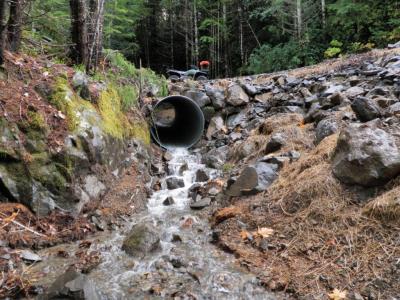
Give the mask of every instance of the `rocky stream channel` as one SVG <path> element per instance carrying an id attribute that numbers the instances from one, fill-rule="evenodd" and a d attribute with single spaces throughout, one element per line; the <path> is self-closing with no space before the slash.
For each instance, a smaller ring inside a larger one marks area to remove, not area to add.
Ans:
<path id="1" fill-rule="evenodd" d="M 234 256 L 222 251 L 212 244 L 213 234 L 208 220 L 207 208 L 212 200 L 208 197 L 194 203 L 191 197 L 192 190 L 199 188 L 209 180 L 215 178 L 219 175 L 217 170 L 208 168 L 202 163 L 199 149 L 190 151 L 182 147 L 168 150 L 168 160 L 166 164 L 166 176 L 162 178 L 160 190 L 153 193 L 148 200 L 147 210 L 131 216 L 121 230 L 114 232 L 112 236 L 102 235 L 93 238 L 90 250 L 100 253 L 102 262 L 87 275 L 81 275 L 69 282 L 68 276 L 75 277 L 68 271 L 56 280 L 60 283 L 53 285 L 43 299 L 51 298 L 54 294 L 73 294 L 78 291 L 86 299 L 158 299 L 171 298 L 178 299 L 277 299 L 272 294 L 268 293 L 255 276 L 246 272 L 235 263 Z M 60 264 L 65 268 L 65 261 L 50 255 L 59 249 L 72 252 L 78 248 L 77 245 L 61 245 L 49 250 L 45 250 L 39 255 L 49 257 L 45 264 L 35 267 L 47 273 L 50 281 L 53 275 L 59 272 Z"/>

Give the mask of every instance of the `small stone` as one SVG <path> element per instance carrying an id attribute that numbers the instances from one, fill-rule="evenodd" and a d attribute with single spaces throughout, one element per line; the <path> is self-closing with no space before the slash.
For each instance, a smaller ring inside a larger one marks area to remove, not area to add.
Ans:
<path id="1" fill-rule="evenodd" d="M 197 210 L 203 209 L 211 204 L 211 198 L 207 198 L 209 197 L 202 199 L 199 201 L 193 202 L 190 204 L 190 208 Z"/>
<path id="2" fill-rule="evenodd" d="M 172 160 L 173 157 L 171 153 L 167 151 L 167 152 L 164 153 L 163 157 L 165 161 L 169 161 Z"/>
<path id="3" fill-rule="evenodd" d="M 285 145 L 285 137 L 280 133 L 276 133 L 272 135 L 269 141 L 266 146 L 266 148 L 265 150 L 267 154 L 270 153 L 277 151 L 284 145 Z"/>
<path id="4" fill-rule="evenodd" d="M 25 260 L 34 262 L 38 261 L 42 261 L 42 258 L 38 255 L 28 250 L 24 250 L 20 253 L 20 257 Z"/>
<path id="5" fill-rule="evenodd" d="M 209 176 L 206 171 L 205 171 L 201 169 L 200 169 L 196 171 L 196 182 L 205 182 L 209 180 Z"/>
<path id="6" fill-rule="evenodd" d="M 165 206 L 169 206 L 174 204 L 175 202 L 173 198 L 172 197 L 168 197 L 163 201 L 163 205 Z"/>
<path id="7" fill-rule="evenodd" d="M 379 107 L 375 101 L 369 98 L 363 97 L 358 97 L 352 102 L 351 107 L 356 115 L 361 121 L 366 122 L 370 121 L 381 116 L 381 112 Z"/>
<path id="8" fill-rule="evenodd" d="M 171 177 L 166 180 L 167 188 L 170 190 L 176 189 L 184 187 L 184 183 L 183 179 L 182 179 L 175 177 Z"/>

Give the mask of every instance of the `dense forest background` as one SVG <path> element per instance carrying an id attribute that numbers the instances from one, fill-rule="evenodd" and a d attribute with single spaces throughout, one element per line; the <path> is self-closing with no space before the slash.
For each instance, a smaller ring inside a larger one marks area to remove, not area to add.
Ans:
<path id="1" fill-rule="evenodd" d="M 39 42 L 46 54 L 63 59 L 68 56 L 69 46 L 77 43 L 76 32 L 71 34 L 71 19 L 75 20 L 77 27 L 85 21 L 79 18 L 91 18 L 93 4 L 101 17 L 93 19 L 88 28 L 89 34 L 83 36 L 84 41 L 97 38 L 100 45 L 95 45 L 101 53 L 101 44 L 105 48 L 118 50 L 137 65 L 149 67 L 162 74 L 167 68 L 185 69 L 201 60 L 211 60 L 211 77 L 224 77 L 242 74 L 260 73 L 292 68 L 316 63 L 325 58 L 337 57 L 344 54 L 361 52 L 376 47 L 385 47 L 388 43 L 400 41 L 400 0 L 211 0 L 39 0 L 0 0 L 0 3 L 17 4 L 22 6 L 23 13 L 20 17 L 23 23 L 22 39 L 26 44 Z M 73 11 L 84 1 L 90 8 L 85 12 Z M 90 59 L 99 60 L 94 50 L 89 47 Z"/>

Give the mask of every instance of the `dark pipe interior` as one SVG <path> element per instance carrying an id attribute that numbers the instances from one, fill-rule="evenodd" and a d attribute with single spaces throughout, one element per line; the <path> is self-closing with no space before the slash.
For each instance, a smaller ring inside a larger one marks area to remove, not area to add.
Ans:
<path id="1" fill-rule="evenodd" d="M 160 101 L 154 108 L 153 113 L 153 127 L 151 130 L 152 136 L 159 145 L 166 148 L 177 147 L 181 147 L 188 148 L 194 145 L 202 136 L 204 129 L 204 116 L 200 108 L 192 99 L 182 96 L 170 96 Z"/>

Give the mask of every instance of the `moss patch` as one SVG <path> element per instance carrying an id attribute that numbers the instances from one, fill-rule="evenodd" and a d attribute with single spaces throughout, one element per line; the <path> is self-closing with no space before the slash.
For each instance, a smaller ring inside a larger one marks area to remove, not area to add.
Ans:
<path id="1" fill-rule="evenodd" d="M 63 77 L 59 77 L 56 81 L 53 94 L 49 102 L 55 106 L 55 107 L 66 115 L 68 122 L 68 130 L 73 131 L 78 127 L 79 123 L 79 112 L 85 109 L 94 109 L 92 104 L 82 99 L 74 93 L 70 87 L 67 79 Z"/>

